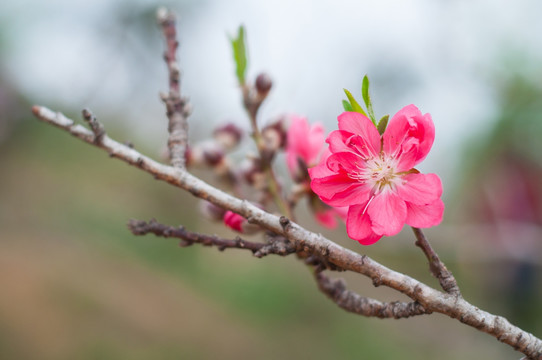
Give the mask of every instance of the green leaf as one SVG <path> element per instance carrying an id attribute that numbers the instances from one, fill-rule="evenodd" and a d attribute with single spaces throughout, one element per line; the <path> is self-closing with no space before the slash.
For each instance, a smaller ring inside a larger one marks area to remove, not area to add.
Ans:
<path id="1" fill-rule="evenodd" d="M 354 111 L 363 114 L 364 116 L 368 116 L 367 115 L 353 96 L 347 89 L 343 89 L 350 103 L 353 112 Z"/>
<path id="2" fill-rule="evenodd" d="M 348 101 L 344 100 L 342 100 L 342 104 L 345 111 L 351 112 L 353 111 L 352 107 Z"/>
<path id="3" fill-rule="evenodd" d="M 245 30 L 243 25 L 239 26 L 237 38 L 229 38 L 232 46 L 234 59 L 236 66 L 236 75 L 238 79 L 240 85 L 245 84 L 245 78 L 247 66 L 247 59 L 245 39 Z"/>
<path id="4" fill-rule="evenodd" d="M 367 76 L 368 75 L 365 75 L 362 82 L 362 95 L 365 105 L 366 105 L 369 116 L 373 123 L 376 125 L 376 120 L 373 109 L 372 103 L 369 92 L 369 80 Z"/>
<path id="5" fill-rule="evenodd" d="M 378 130 L 381 135 L 383 134 L 387 126 L 389 118 L 389 115 L 384 115 L 379 121 L 377 127 Z"/>

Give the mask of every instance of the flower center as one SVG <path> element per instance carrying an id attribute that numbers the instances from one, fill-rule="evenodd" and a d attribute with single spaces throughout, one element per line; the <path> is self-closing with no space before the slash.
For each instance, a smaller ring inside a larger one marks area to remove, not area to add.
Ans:
<path id="1" fill-rule="evenodd" d="M 359 168 L 359 172 L 355 174 L 351 174 L 351 178 L 356 179 L 371 186 L 375 192 L 382 192 L 387 186 L 391 189 L 395 189 L 395 187 L 400 180 L 398 173 L 395 172 L 396 163 L 395 159 L 391 157 L 385 157 L 380 153 L 380 157 L 364 160 L 362 165 Z"/>

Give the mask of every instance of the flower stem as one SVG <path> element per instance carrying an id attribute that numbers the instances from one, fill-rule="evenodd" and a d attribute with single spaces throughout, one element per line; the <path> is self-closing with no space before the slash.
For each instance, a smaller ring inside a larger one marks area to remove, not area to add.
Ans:
<path id="1" fill-rule="evenodd" d="M 281 195 L 281 188 L 275 175 L 269 159 L 272 157 L 265 153 L 265 143 L 257 124 L 257 113 L 264 99 L 264 98 L 258 96 L 254 96 L 249 85 L 245 83 L 242 85 L 243 103 L 249 117 L 252 129 L 252 136 L 258 150 L 262 162 L 262 166 L 268 180 L 268 185 L 267 189 L 282 214 L 293 220 L 293 213 L 288 201 Z"/>

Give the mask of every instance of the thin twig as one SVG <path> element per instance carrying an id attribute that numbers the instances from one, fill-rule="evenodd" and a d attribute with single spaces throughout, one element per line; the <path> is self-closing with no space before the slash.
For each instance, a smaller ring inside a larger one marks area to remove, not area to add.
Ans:
<path id="1" fill-rule="evenodd" d="M 273 153 L 269 153 L 265 146 L 265 142 L 257 123 L 257 115 L 260 107 L 267 95 L 261 95 L 258 91 L 248 84 L 243 84 L 241 89 L 243 97 L 243 105 L 249 117 L 252 129 L 252 135 L 258 149 L 262 165 L 262 169 L 266 176 L 268 183 L 268 190 L 282 214 L 294 220 L 294 215 L 291 207 L 289 203 L 284 197 L 282 193 L 281 187 L 275 175 L 271 165 L 271 160 L 273 157 Z"/>
<path id="2" fill-rule="evenodd" d="M 414 301 L 408 303 L 396 301 L 392 302 L 383 302 L 370 298 L 362 296 L 350 290 L 346 289 L 346 282 L 342 279 L 331 279 L 322 272 L 315 270 L 315 276 L 319 289 L 325 294 L 341 308 L 347 311 L 367 317 L 390 318 L 398 319 L 402 318 L 406 318 L 418 315 L 430 314 L 431 312 L 426 310 L 420 303 Z"/>
<path id="3" fill-rule="evenodd" d="M 292 243 L 283 237 L 272 237 L 268 243 L 261 243 L 248 241 L 243 239 L 238 236 L 234 240 L 221 238 L 217 236 L 211 236 L 189 231 L 182 227 L 173 227 L 162 224 L 153 219 L 148 222 L 137 220 L 129 220 L 128 227 L 134 235 L 144 235 L 151 233 L 161 237 L 172 237 L 182 239 L 180 246 L 185 247 L 195 244 L 200 244 L 204 246 L 215 246 L 221 251 L 229 248 L 233 248 L 250 250 L 256 257 L 260 258 L 272 254 L 283 256 L 296 252 L 296 250 Z"/>
<path id="4" fill-rule="evenodd" d="M 452 273 L 451 273 L 440 259 L 437 253 L 435 252 L 426 238 L 422 230 L 418 228 L 412 227 L 412 228 L 417 240 L 414 244 L 421 248 L 428 260 L 431 273 L 437 278 L 444 291 L 456 296 L 462 296 L 456 280 Z"/>
<path id="5" fill-rule="evenodd" d="M 161 7 L 157 12 L 158 22 L 162 28 L 163 34 L 166 40 L 166 49 L 164 53 L 164 59 L 167 65 L 169 76 L 169 93 L 160 95 L 162 100 L 166 106 L 169 121 L 168 128 L 169 135 L 168 142 L 169 155 L 172 166 L 179 168 L 184 169 L 186 165 L 186 151 L 188 144 L 188 126 L 187 119 L 190 114 L 190 106 L 187 99 L 181 96 L 180 89 L 180 69 L 176 57 L 176 52 L 179 44 L 177 40 L 175 22 L 175 15 L 171 12 Z"/>

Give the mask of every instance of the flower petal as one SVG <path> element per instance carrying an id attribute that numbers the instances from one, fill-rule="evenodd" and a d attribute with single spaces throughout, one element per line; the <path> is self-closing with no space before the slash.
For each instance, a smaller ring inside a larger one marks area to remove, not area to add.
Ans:
<path id="1" fill-rule="evenodd" d="M 357 183 L 346 189 L 346 190 L 335 193 L 332 197 L 328 198 L 321 197 L 321 200 L 328 205 L 335 207 L 342 207 L 360 204 L 367 202 L 369 199 L 371 191 L 371 187 L 365 184 Z"/>
<path id="2" fill-rule="evenodd" d="M 340 130 L 346 131 L 360 136 L 365 139 L 367 143 L 370 147 L 370 151 L 377 155 L 380 151 L 380 135 L 375 125 L 365 116 L 356 112 L 345 112 L 338 116 L 338 126 Z"/>
<path id="3" fill-rule="evenodd" d="M 318 165 L 308 169 L 309 175 L 311 179 L 324 177 L 334 175 L 335 173 L 328 168 L 327 165 L 327 160 L 331 153 L 329 150 L 329 148 L 325 148 L 322 153 L 321 158 L 318 164 Z"/>
<path id="4" fill-rule="evenodd" d="M 369 245 L 374 243 L 380 239 L 383 235 L 378 235 L 373 232 L 371 228 L 371 221 L 366 211 L 367 204 L 363 204 L 349 207 L 347 218 L 346 225 L 348 236 L 354 240 L 358 241 L 361 245 Z"/>
<path id="5" fill-rule="evenodd" d="M 316 219 L 319 224 L 327 228 L 332 229 L 336 227 L 337 226 L 337 222 L 335 214 L 332 208 L 329 208 L 323 211 L 317 212 L 314 214 Z"/>
<path id="6" fill-rule="evenodd" d="M 439 224 L 442 220 L 445 206 L 440 198 L 434 202 L 430 204 L 426 205 L 416 205 L 408 202 L 406 203 L 407 209 L 407 217 L 405 222 L 409 225 L 415 227 L 421 228 L 425 228 L 435 226 Z"/>
<path id="7" fill-rule="evenodd" d="M 330 199 L 336 194 L 347 190 L 354 185 L 359 184 L 359 182 L 348 177 L 346 173 L 342 172 L 343 173 L 336 174 L 329 176 L 321 178 L 313 178 L 311 182 L 311 188 L 320 198 L 325 199 Z"/>
<path id="8" fill-rule="evenodd" d="M 324 144 L 325 136 L 325 132 L 323 126 L 319 123 L 314 123 L 310 128 L 308 136 L 308 139 L 306 139 L 307 134 L 305 134 L 305 139 L 300 141 L 304 142 L 306 141 L 307 145 L 302 153 L 306 157 L 305 161 L 307 165 L 311 166 L 317 163 L 319 157 L 322 151 Z"/>
<path id="9" fill-rule="evenodd" d="M 295 175 L 298 171 L 299 165 L 298 158 L 302 160 L 306 165 L 310 166 L 314 165 L 318 162 L 318 158 L 321 152 L 324 142 L 325 135 L 323 126 L 317 123 L 311 126 L 305 118 L 297 116 L 293 116 L 287 134 L 287 139 L 286 158 L 288 167 L 291 173 Z"/>
<path id="10" fill-rule="evenodd" d="M 393 156 L 401 160 L 409 160 L 409 165 L 405 164 L 400 166 L 403 170 L 408 170 L 423 160 L 427 155 L 433 144 L 435 133 L 435 129 L 430 114 L 423 115 L 417 107 L 413 105 L 408 105 L 395 114 L 391 120 L 383 136 L 383 148 L 385 153 Z M 400 159 L 404 153 L 404 159 Z"/>
<path id="11" fill-rule="evenodd" d="M 376 195 L 369 205 L 367 211 L 371 220 L 373 231 L 377 234 L 391 236 L 400 232 L 406 219 L 407 211 L 405 202 L 396 194 L 390 190 L 386 190 Z"/>
<path id="12" fill-rule="evenodd" d="M 402 177 L 402 185 L 397 186 L 397 193 L 403 200 L 416 205 L 426 205 L 435 202 L 442 194 L 442 184 L 440 178 L 435 174 L 424 174 L 418 173 L 416 174 L 408 174 Z"/>
<path id="13" fill-rule="evenodd" d="M 332 153 L 341 152 L 350 152 L 354 150 L 347 146 L 348 139 L 355 135 L 346 131 L 336 130 L 330 133 L 325 141 L 329 144 L 329 149 Z"/>
<path id="14" fill-rule="evenodd" d="M 359 173 L 361 169 L 365 169 L 365 163 L 363 159 L 358 155 L 350 152 L 341 152 L 339 153 L 334 153 L 329 156 L 327 160 L 327 165 L 330 170 L 337 173 L 343 171 L 347 173 L 352 174 Z"/>

